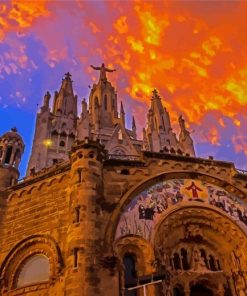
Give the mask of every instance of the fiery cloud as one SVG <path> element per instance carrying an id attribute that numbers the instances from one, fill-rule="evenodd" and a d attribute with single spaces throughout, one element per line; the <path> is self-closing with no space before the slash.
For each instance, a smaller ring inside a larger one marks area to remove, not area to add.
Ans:
<path id="1" fill-rule="evenodd" d="M 28 28 L 32 25 L 35 20 L 41 16 L 49 17 L 49 12 L 46 8 L 46 1 L 28 1 L 12 0 L 11 3 L 4 3 L 4 2 L 0 4 L 0 43 L 4 40 L 6 33 L 13 31 L 17 31 Z"/>
<path id="2" fill-rule="evenodd" d="M 35 1 L 29 2 L 15 0 L 7 4 L 0 4 L 0 42 L 7 42 L 10 47 L 0 54 L 0 74 L 3 78 L 8 74 L 18 75 L 18 69 L 31 69 L 30 75 L 35 71 L 43 71 L 43 86 L 50 86 L 46 66 L 58 77 L 62 76 L 61 70 L 71 70 L 77 89 L 86 94 L 87 85 L 96 80 L 96 74 L 88 68 L 90 64 L 104 62 L 110 66 L 117 68 L 117 72 L 111 75 L 111 79 L 118 89 L 119 96 L 132 111 L 141 127 L 145 124 L 145 118 L 140 110 L 148 108 L 152 89 L 157 88 L 164 99 L 165 106 L 170 110 L 172 121 L 176 122 L 179 113 L 183 113 L 191 130 L 195 131 L 194 135 L 197 143 L 205 143 L 205 138 L 209 145 L 220 147 L 229 142 L 233 145 L 236 153 L 246 153 L 247 139 L 243 136 L 246 132 L 247 114 L 247 38 L 246 32 L 247 2 L 227 1 L 223 2 L 205 1 L 182 2 L 177 1 L 159 2 L 127 1 L 123 2 L 115 1 L 85 2 L 77 1 L 72 5 L 68 2 Z M 11 38 L 11 34 L 20 32 L 41 42 L 42 48 L 38 50 L 36 59 L 28 53 L 29 42 L 19 36 Z M 28 97 L 23 90 L 17 89 L 25 96 L 28 104 Z M 18 44 L 18 48 L 23 48 L 17 51 L 13 44 Z"/>

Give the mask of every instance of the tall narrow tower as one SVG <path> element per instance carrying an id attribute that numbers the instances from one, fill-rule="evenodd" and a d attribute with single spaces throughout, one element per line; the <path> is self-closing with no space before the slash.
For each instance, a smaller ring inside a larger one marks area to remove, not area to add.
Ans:
<path id="1" fill-rule="evenodd" d="M 117 95 L 115 89 L 107 79 L 106 72 L 112 72 L 116 69 L 107 69 L 103 63 L 100 67 L 90 66 L 95 70 L 100 71 L 100 74 L 98 83 L 93 85 L 90 95 L 89 100 L 89 113 L 91 117 L 92 129 L 92 133 L 96 135 L 100 134 L 100 130 L 103 128 L 113 128 L 115 123 L 119 121 L 118 119 L 117 104 Z"/>
<path id="2" fill-rule="evenodd" d="M 55 91 L 53 102 L 53 107 L 51 112 L 49 105 L 51 96 L 49 92 L 46 93 L 44 97 L 43 104 L 37 116 L 34 139 L 32 147 L 32 151 L 28 166 L 27 175 L 29 175 L 31 170 L 36 172 L 46 167 L 48 167 L 61 160 L 68 160 L 68 154 L 75 139 L 77 114 L 77 96 L 74 94 L 71 77 L 70 73 L 66 73 L 61 86 L 59 92 Z"/>
<path id="3" fill-rule="evenodd" d="M 17 132 L 17 128 L 12 128 L 9 132 L 5 133 L 0 139 L 0 191 L 5 189 L 10 186 L 14 185 L 17 181 L 19 177 L 19 173 L 18 169 L 20 161 L 21 161 L 21 157 L 24 151 L 24 143 L 21 137 Z"/>

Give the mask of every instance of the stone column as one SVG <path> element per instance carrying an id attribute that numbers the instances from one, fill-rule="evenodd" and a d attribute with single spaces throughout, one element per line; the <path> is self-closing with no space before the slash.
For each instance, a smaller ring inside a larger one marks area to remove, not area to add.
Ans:
<path id="1" fill-rule="evenodd" d="M 13 146 L 12 151 L 9 164 L 12 165 L 13 165 L 15 155 L 16 151 L 16 147 L 14 147 Z"/>
<path id="2" fill-rule="evenodd" d="M 190 287 L 189 283 L 187 283 L 184 288 L 184 295 L 186 296 L 190 296 Z"/>

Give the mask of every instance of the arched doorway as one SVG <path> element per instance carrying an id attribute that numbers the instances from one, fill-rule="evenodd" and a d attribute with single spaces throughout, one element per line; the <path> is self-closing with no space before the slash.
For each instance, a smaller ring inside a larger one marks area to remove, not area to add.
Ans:
<path id="1" fill-rule="evenodd" d="M 234 277 L 233 282 L 228 283 L 228 278 L 233 270 L 236 274 L 247 266 L 247 259 L 242 251 L 247 245 L 247 224 L 242 221 L 247 212 L 247 206 L 243 203 L 232 192 L 226 192 L 223 187 L 219 187 L 217 182 L 209 183 L 203 180 L 187 179 L 171 179 L 169 180 L 161 180 L 153 185 L 147 184 L 146 188 L 141 186 L 137 191 L 136 195 L 122 213 L 115 230 L 115 240 L 123 237 L 140 236 L 149 243 L 153 249 L 155 260 L 155 272 L 168 271 L 170 275 L 170 283 L 169 292 L 180 296 L 181 292 L 177 287 L 177 283 L 181 283 L 187 294 L 188 284 L 193 288 L 190 295 L 194 296 L 198 295 L 205 296 L 223 292 L 226 286 L 233 291 L 235 286 L 239 285 L 239 279 Z M 153 295 L 161 295 L 159 292 Z"/>
<path id="2" fill-rule="evenodd" d="M 190 296 L 213 296 L 213 295 L 212 291 L 203 285 L 201 284 L 197 284 L 191 287 Z"/>

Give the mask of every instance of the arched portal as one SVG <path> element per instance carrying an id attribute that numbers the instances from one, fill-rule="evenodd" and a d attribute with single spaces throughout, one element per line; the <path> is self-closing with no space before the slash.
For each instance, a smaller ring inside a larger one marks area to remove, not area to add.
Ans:
<path id="1" fill-rule="evenodd" d="M 220 183 L 215 182 L 209 183 L 203 180 L 191 179 L 160 179 L 151 185 L 149 180 L 147 187 L 142 185 L 140 190 L 136 189 L 136 195 L 130 199 L 126 198 L 128 204 L 123 205 L 124 209 L 119 217 L 115 233 L 115 240 L 121 240 L 133 236 L 140 236 L 152 247 L 155 260 L 155 272 L 169 271 L 170 280 L 163 289 L 164 293 L 180 293 L 184 291 L 186 296 L 196 292 L 200 288 L 205 287 L 202 292 L 209 293 L 207 289 L 214 295 L 223 295 L 231 291 L 233 295 L 246 288 L 247 292 L 247 276 L 245 272 L 247 265 L 247 257 L 244 251 L 247 247 L 247 205 L 235 195 L 230 186 L 220 187 Z M 161 295 L 159 290 L 155 295 Z M 227 192 L 225 188 L 231 189 Z M 178 285 L 182 288 L 180 292 Z"/>

